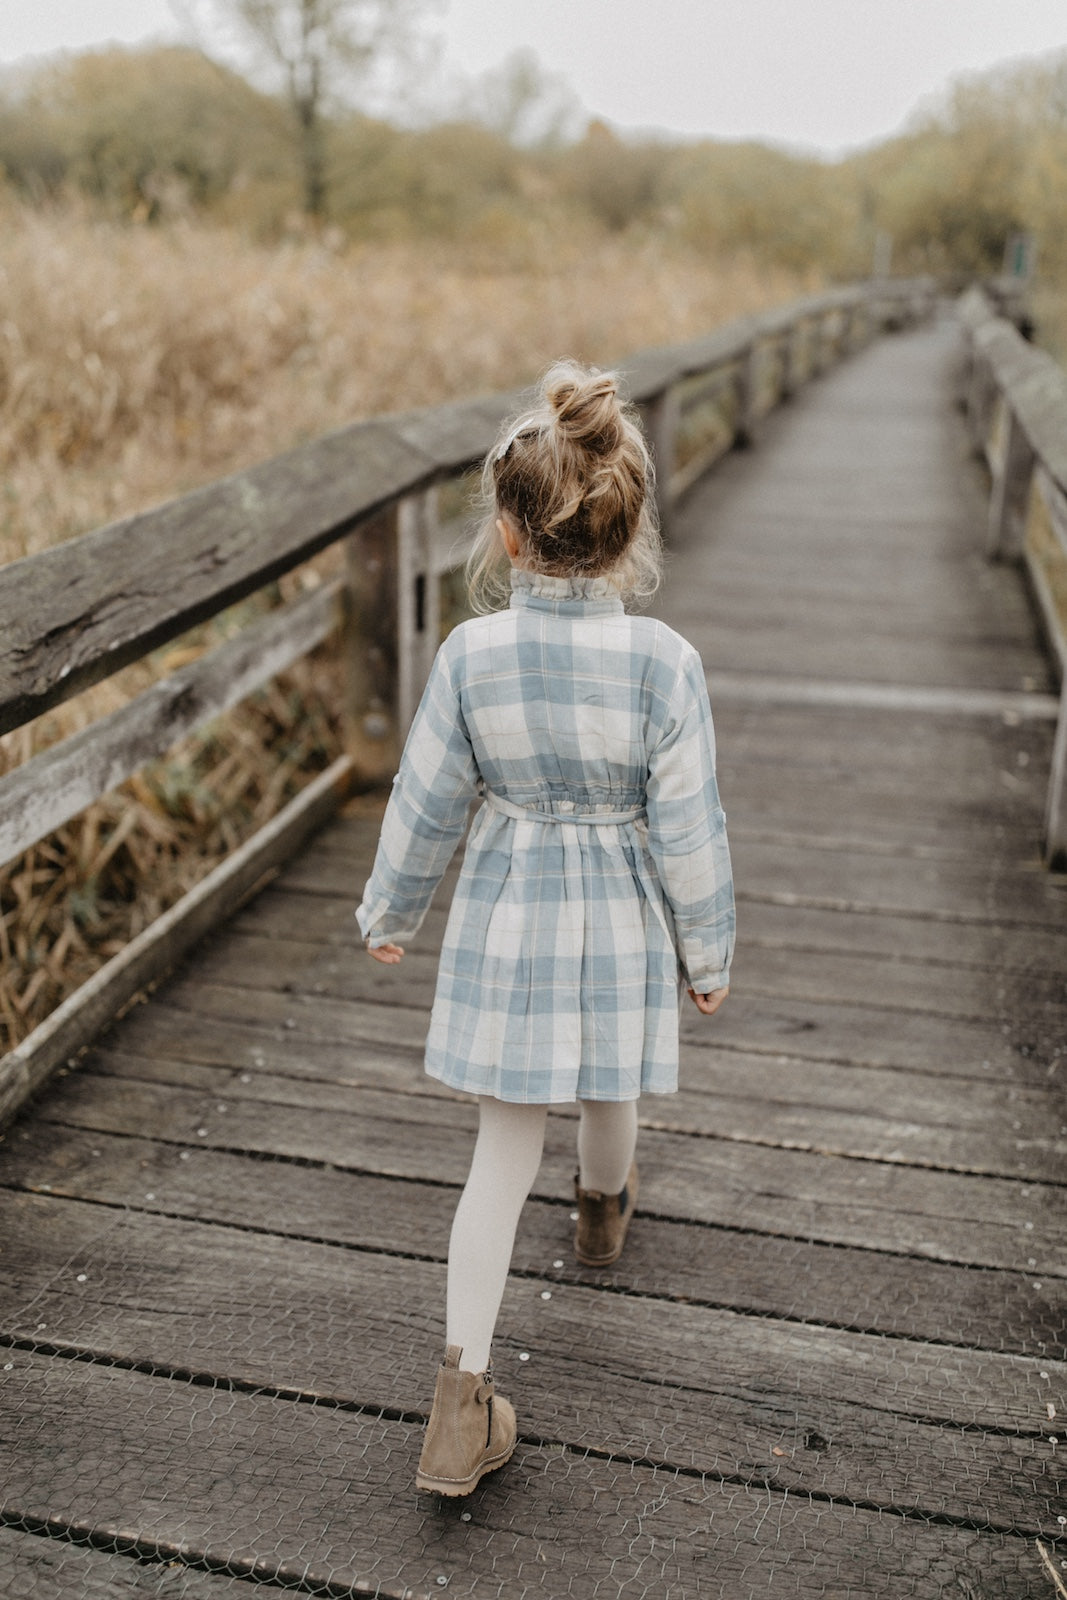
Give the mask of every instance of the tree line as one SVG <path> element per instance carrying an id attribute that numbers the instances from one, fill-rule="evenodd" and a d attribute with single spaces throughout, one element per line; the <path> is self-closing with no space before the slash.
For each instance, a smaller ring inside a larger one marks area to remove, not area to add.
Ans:
<path id="1" fill-rule="evenodd" d="M 871 271 L 880 238 L 890 242 L 893 271 L 971 274 L 1000 271 L 1008 239 L 1023 232 L 1033 239 L 1042 276 L 1067 283 L 1067 55 L 1011 66 L 958 83 L 901 135 L 838 161 L 761 144 L 627 136 L 597 121 L 581 125 L 555 85 L 528 56 L 515 58 L 456 109 L 412 124 L 398 90 L 397 117 L 371 116 L 325 94 L 322 72 L 279 55 L 277 87 L 238 72 L 201 48 L 174 46 L 86 53 L 44 63 L 0 82 L 0 178 L 6 191 L 40 205 L 74 197 L 110 218 L 152 222 L 196 212 L 270 240 L 314 222 L 344 239 L 451 238 L 527 260 L 575 228 L 658 239 L 703 253 L 745 252 L 757 261 L 835 279 Z"/>

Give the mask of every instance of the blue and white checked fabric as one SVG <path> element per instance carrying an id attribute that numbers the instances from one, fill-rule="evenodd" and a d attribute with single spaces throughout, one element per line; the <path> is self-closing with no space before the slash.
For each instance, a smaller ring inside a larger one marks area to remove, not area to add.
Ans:
<path id="1" fill-rule="evenodd" d="M 356 917 L 372 946 L 413 937 L 465 828 L 471 800 L 486 795 L 471 828 L 445 934 L 426 1050 L 426 1071 L 454 1088 L 516 1102 L 561 1103 L 578 1098 L 624 1100 L 677 1089 L 680 980 L 705 993 L 727 985 L 735 924 L 730 860 L 714 771 L 714 733 L 701 660 L 692 645 L 654 618 L 628 616 L 607 579 L 564 579 L 514 572 L 511 609 L 460 624 L 441 647 L 410 733 L 383 823 L 378 853 Z"/>

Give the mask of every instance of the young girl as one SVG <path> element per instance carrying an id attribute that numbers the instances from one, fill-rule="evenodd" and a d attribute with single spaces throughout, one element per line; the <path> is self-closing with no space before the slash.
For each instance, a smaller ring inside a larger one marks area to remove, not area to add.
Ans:
<path id="1" fill-rule="evenodd" d="M 587 1265 L 607 1265 L 621 1253 L 637 1192 L 635 1157 L 638 1095 L 677 1089 L 679 1000 L 683 982 L 700 1011 L 710 1016 L 727 995 L 734 917 L 729 857 L 714 773 L 714 736 L 703 671 L 696 649 L 660 622 L 627 614 L 623 600 L 651 596 L 661 575 L 649 456 L 638 426 L 620 402 L 614 377 L 564 362 L 546 374 L 538 407 L 507 428 L 485 464 L 483 484 L 491 511 L 471 561 L 472 596 L 482 612 L 509 563 L 510 607 L 461 624 L 441 646 L 410 733 L 383 823 L 377 855 L 357 916 L 371 956 L 391 965 L 404 957 L 400 941 L 414 936 L 465 826 L 470 802 L 480 797 L 445 934 L 426 1050 L 428 1074 L 479 1099 L 479 1129 L 470 1173 L 455 1215 L 448 1257 L 446 1347 L 416 1480 L 419 1488 L 461 1496 L 509 1458 L 515 1445 L 515 1412 L 492 1388 L 490 1349 L 521 1209 L 539 1168 L 548 1106 L 579 1102 L 576 1257 Z"/>

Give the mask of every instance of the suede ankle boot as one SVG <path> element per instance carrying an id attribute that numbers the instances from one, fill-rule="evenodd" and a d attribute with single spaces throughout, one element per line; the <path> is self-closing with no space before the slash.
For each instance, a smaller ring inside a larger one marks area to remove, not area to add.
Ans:
<path id="1" fill-rule="evenodd" d="M 437 1374 L 434 1399 L 416 1477 L 417 1488 L 449 1496 L 462 1496 L 471 1492 L 483 1476 L 504 1464 L 512 1455 L 516 1441 L 515 1411 L 506 1399 L 495 1396 L 491 1368 L 482 1375 L 459 1370 L 462 1347 L 451 1345 Z"/>
<path id="2" fill-rule="evenodd" d="M 624 1189 L 616 1196 L 580 1188 L 579 1174 L 575 1178 L 578 1213 L 574 1247 L 578 1262 L 588 1266 L 603 1266 L 611 1264 L 621 1255 L 639 1189 L 637 1167 L 633 1163 Z"/>

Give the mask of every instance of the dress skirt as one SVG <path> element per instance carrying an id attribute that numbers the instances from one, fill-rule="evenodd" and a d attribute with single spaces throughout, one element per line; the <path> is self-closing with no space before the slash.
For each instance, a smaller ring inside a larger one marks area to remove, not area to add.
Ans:
<path id="1" fill-rule="evenodd" d="M 557 1103 L 585 1099 L 629 1100 L 646 1093 L 671 1093 L 677 1089 L 680 972 L 671 919 L 649 859 L 643 822 L 597 824 L 515 819 L 485 805 L 474 820 L 448 920 L 426 1050 L 426 1072 L 453 1088 L 513 1102 Z"/>

